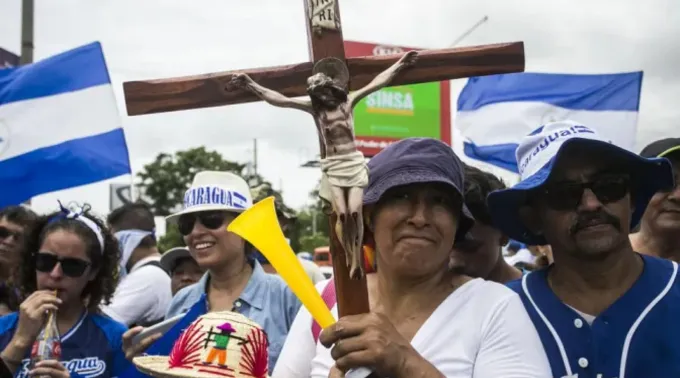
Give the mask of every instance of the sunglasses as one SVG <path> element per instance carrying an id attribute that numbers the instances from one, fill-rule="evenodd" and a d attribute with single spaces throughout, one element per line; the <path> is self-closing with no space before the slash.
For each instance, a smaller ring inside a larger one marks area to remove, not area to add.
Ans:
<path id="1" fill-rule="evenodd" d="M 62 258 L 49 253 L 39 252 L 36 256 L 36 270 L 45 273 L 50 273 L 59 262 L 62 272 L 67 276 L 73 278 L 77 278 L 83 275 L 86 270 L 91 264 L 90 262 L 76 258 Z"/>
<path id="2" fill-rule="evenodd" d="M 204 212 L 189 213 L 181 215 L 178 220 L 178 228 L 180 233 L 184 236 L 190 234 L 194 227 L 196 221 L 198 221 L 205 227 L 211 230 L 219 229 L 223 225 L 229 214 L 223 211 L 206 211 Z"/>
<path id="3" fill-rule="evenodd" d="M 576 208 L 581 201 L 585 189 L 590 189 L 597 198 L 603 204 L 608 204 L 619 200 L 625 197 L 630 191 L 630 179 L 625 176 L 603 176 L 591 182 L 578 183 L 572 182 L 565 182 L 550 184 L 543 191 L 542 196 L 547 206 L 555 210 L 571 210 Z"/>
<path id="4" fill-rule="evenodd" d="M 13 236 L 14 240 L 19 240 L 22 234 L 19 232 L 13 231 L 6 227 L 2 226 L 0 226 L 0 239 L 5 239 L 11 236 L 12 238 Z"/>

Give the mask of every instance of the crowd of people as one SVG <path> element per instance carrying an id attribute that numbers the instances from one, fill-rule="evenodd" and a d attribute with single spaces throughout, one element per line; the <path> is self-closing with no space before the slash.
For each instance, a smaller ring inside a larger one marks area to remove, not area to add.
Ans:
<path id="1" fill-rule="evenodd" d="M 230 172 L 205 171 L 197 173 L 186 193 L 182 209 L 166 219 L 180 231 L 186 244 L 163 252 L 158 249 L 153 215 L 145 204 L 127 204 L 100 220 L 87 206 L 62 206 L 52 214 L 38 215 L 22 205 L 0 209 L 0 367 L 7 376 L 86 377 L 166 377 L 271 376 L 275 378 L 341 377 L 366 367 L 375 377 L 571 378 L 680 378 L 680 326 L 680 280 L 677 276 L 680 256 L 680 138 L 655 141 L 638 155 L 611 144 L 586 125 L 563 121 L 543 125 L 521 141 L 516 154 L 521 181 L 509 188 L 496 176 L 461 162 L 449 146 L 430 138 L 407 138 L 389 146 L 368 161 L 369 182 L 363 197 L 365 264 L 370 313 L 339 317 L 332 278 L 327 280 L 303 260 L 309 276 L 338 322 L 322 330 L 282 278 L 252 244 L 226 229 L 229 224 L 256 201 L 244 179 Z M 179 347 L 187 343 L 188 331 L 214 314 L 228 313 L 231 322 L 212 327 L 205 342 L 214 341 L 207 362 L 177 365 Z M 62 358 L 29 365 L 31 348 L 50 310 L 56 310 Z M 257 344 L 244 335 L 257 328 L 266 336 L 265 351 L 248 361 L 262 375 L 228 375 L 207 368 L 212 365 L 232 372 L 243 368 L 243 361 L 235 360 L 229 342 Z M 178 319 L 169 329 L 137 339 L 145 329 L 168 319 Z M 165 356 L 163 371 L 142 363 L 141 356 Z M 520 258 L 522 244 L 533 258 Z M 285 214 L 278 215 L 285 232 Z"/>

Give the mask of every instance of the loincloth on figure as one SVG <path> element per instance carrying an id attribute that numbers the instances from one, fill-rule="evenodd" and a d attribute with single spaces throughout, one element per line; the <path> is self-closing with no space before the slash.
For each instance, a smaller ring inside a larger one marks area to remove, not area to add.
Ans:
<path id="1" fill-rule="evenodd" d="M 368 183 L 368 170 L 363 152 L 355 151 L 349 154 L 343 154 L 322 158 L 320 163 L 322 170 L 322 176 L 319 193 L 319 196 L 327 202 L 331 202 L 331 196 L 330 187 L 357 188 L 365 188 Z"/>

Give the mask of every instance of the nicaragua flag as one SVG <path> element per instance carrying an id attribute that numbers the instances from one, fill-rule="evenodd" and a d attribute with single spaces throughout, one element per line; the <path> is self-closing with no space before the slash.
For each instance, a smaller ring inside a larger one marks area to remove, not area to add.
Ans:
<path id="1" fill-rule="evenodd" d="M 494 165 L 518 173 L 515 154 L 519 140 L 543 124 L 566 119 L 580 122 L 595 130 L 616 145 L 630 150 L 634 149 L 643 73 L 639 72 L 587 75 L 538 73 L 525 73 L 507 74 L 470 78 L 459 95 L 455 124 L 464 139 L 464 154 L 470 158 Z"/>
<path id="2" fill-rule="evenodd" d="M 60 54 L 30 65 L 0 70 L 0 207 L 21 203 L 37 195 L 87 184 L 131 173 L 128 151 L 111 83 L 100 43 L 96 42 Z"/>

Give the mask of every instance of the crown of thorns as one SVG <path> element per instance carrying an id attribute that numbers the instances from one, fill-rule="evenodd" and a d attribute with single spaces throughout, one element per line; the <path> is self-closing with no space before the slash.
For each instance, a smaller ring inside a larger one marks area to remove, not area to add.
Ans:
<path id="1" fill-rule="evenodd" d="M 332 58 L 325 58 L 316 63 L 313 68 L 313 74 L 322 73 L 327 76 L 331 78 L 334 82 L 340 84 L 344 86 L 348 83 L 349 79 L 349 72 L 345 62 L 339 59 L 330 57 Z"/>

